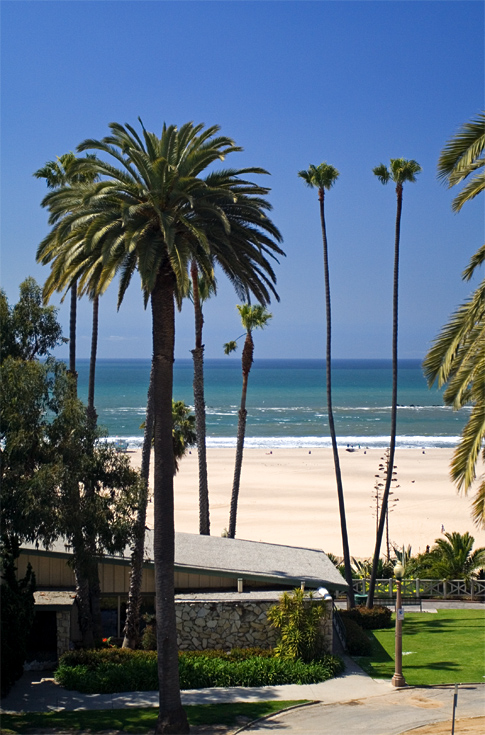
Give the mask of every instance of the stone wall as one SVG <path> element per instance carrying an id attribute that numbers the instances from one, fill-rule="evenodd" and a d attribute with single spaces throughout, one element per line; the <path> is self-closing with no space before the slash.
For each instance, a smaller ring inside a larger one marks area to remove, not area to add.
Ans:
<path id="1" fill-rule="evenodd" d="M 236 647 L 240 648 L 257 646 L 267 648 L 276 644 L 277 632 L 269 625 L 266 615 L 268 609 L 278 601 L 277 596 L 272 599 L 229 599 L 221 600 L 222 595 L 217 599 L 183 600 L 177 599 L 175 605 L 179 650 L 230 649 Z M 323 633 L 327 650 L 332 652 L 333 638 L 332 613 L 332 602 L 327 603 L 327 615 L 322 621 Z"/>
<path id="2" fill-rule="evenodd" d="M 57 654 L 58 658 L 64 653 L 69 650 L 71 637 L 71 610 L 63 610 L 61 611 L 56 611 L 57 635 Z"/>

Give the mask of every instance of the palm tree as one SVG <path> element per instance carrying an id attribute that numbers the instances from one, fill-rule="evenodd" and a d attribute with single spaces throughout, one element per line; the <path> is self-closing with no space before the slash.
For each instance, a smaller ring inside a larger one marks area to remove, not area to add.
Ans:
<path id="1" fill-rule="evenodd" d="M 101 592 L 96 554 L 96 541 L 93 535 L 86 543 L 87 556 L 92 558 L 90 564 L 80 565 L 75 569 L 76 581 L 76 597 L 80 612 L 80 618 L 84 642 L 89 645 L 93 640 L 102 640 L 102 627 L 100 597 Z M 74 153 L 70 152 L 50 162 L 33 174 L 37 178 L 44 178 L 50 190 L 70 189 L 74 191 L 92 183 L 96 180 L 96 174 L 88 170 L 79 172 L 74 169 L 77 159 Z M 47 301 L 55 290 L 69 290 L 71 295 L 70 310 L 69 368 L 72 379 L 73 390 L 77 392 L 76 349 L 76 329 L 78 288 L 77 275 L 71 278 L 60 280 L 56 282 L 51 279 L 44 285 L 44 297 Z M 91 349 L 89 373 L 87 415 L 91 437 L 95 439 L 97 417 L 94 405 L 95 374 L 97 349 L 99 300 L 97 293 L 93 298 L 93 315 Z M 64 214 L 80 206 L 81 196 L 70 196 L 69 205 Z M 86 496 L 93 499 L 95 488 L 93 484 L 86 487 Z M 48 255 L 44 254 L 43 263 L 50 262 L 54 252 L 51 248 Z M 85 159 L 91 161 L 95 158 L 89 154 Z M 88 451 L 94 452 L 94 442 Z"/>
<path id="2" fill-rule="evenodd" d="M 467 405 L 472 405 L 470 416 L 463 430 L 461 439 L 455 450 L 451 466 L 451 476 L 459 490 L 463 490 L 466 495 L 471 488 L 476 478 L 476 468 L 480 452 L 485 460 L 485 280 L 484 278 L 475 291 L 467 301 L 458 308 L 436 338 L 423 363 L 424 371 L 430 387 L 436 382 L 439 388 L 447 385 L 442 397 L 445 403 L 457 410 Z M 478 526 L 485 526 L 485 476 L 477 489 L 473 504 L 473 518 Z M 485 261 L 485 244 L 473 257 L 464 274 L 466 281 L 472 276 L 476 268 Z"/>
<path id="3" fill-rule="evenodd" d="M 449 188 L 460 183 L 473 174 L 472 178 L 455 198 L 452 204 L 453 211 L 459 212 L 464 204 L 472 199 L 485 189 L 485 172 L 482 170 L 485 164 L 484 152 L 485 148 L 485 112 L 482 111 L 473 119 L 463 125 L 447 143 L 441 153 L 438 163 L 438 178 L 447 182 Z"/>
<path id="4" fill-rule="evenodd" d="M 323 161 L 319 166 L 310 165 L 308 170 L 299 171 L 298 176 L 311 188 L 317 188 L 319 203 L 323 245 L 326 316 L 326 392 L 329 426 L 331 437 L 339 507 L 345 574 L 348 587 L 348 602 L 350 607 L 354 607 L 354 596 L 352 582 L 352 574 L 348 538 L 343 487 L 333 412 L 332 396 L 331 341 L 331 304 L 327 240 L 324 205 L 325 195 L 325 190 L 330 190 L 334 185 L 339 175 L 337 169 Z"/>
<path id="5" fill-rule="evenodd" d="M 194 258 L 201 274 L 210 280 L 214 259 L 222 252 L 223 267 L 237 285 L 247 276 L 247 287 L 267 301 L 275 279 L 266 257 L 282 252 L 277 244 L 281 236 L 264 211 L 269 206 L 262 196 L 269 190 L 239 179 L 242 173 L 262 173 L 261 168 L 225 172 L 226 187 L 214 185 L 215 176 L 203 178 L 199 175 L 217 160 L 238 149 L 230 138 L 216 135 L 220 128 L 188 123 L 179 128 L 164 125 L 160 138 L 144 129 L 140 135 L 130 126 L 111 123 L 111 134 L 101 140 L 86 139 L 79 147 L 80 152 L 88 149 L 100 151 L 108 159 L 79 164 L 79 171 L 89 168 L 102 178 L 84 197 L 84 207 L 67 216 L 63 226 L 81 233 L 87 252 L 93 253 L 98 246 L 106 275 L 121 268 L 118 303 L 121 302 L 135 270 L 139 271 L 145 303 L 151 303 L 153 347 L 154 460 L 154 548 L 160 704 L 156 733 L 189 731 L 186 716 L 181 706 L 174 604 L 174 541 L 172 405 L 175 297 L 186 292 L 189 262 Z M 50 194 L 49 204 L 53 217 L 60 210 L 66 212 L 64 198 L 69 194 L 61 190 Z"/>
<path id="6" fill-rule="evenodd" d="M 243 454 L 247 413 L 246 404 L 248 381 L 249 375 L 253 361 L 254 345 L 252 334 L 253 330 L 264 328 L 272 316 L 263 305 L 254 305 L 245 304 L 237 306 L 246 335 L 242 355 L 242 374 L 243 378 L 241 402 L 238 417 L 237 442 L 236 449 L 235 468 L 231 498 L 228 537 L 234 539 L 236 530 L 237 510 Z M 233 340 L 223 345 L 226 356 L 237 349 L 237 341 Z"/>
<path id="7" fill-rule="evenodd" d="M 397 208 L 395 226 L 394 261 L 393 290 L 393 321 L 392 344 L 392 385 L 390 442 L 387 467 L 386 480 L 382 498 L 381 509 L 377 534 L 367 601 L 367 607 L 373 607 L 373 603 L 379 557 L 386 518 L 391 484 L 393 476 L 394 460 L 396 437 L 397 411 L 398 354 L 398 302 L 400 234 L 403 192 L 403 186 L 405 182 L 415 182 L 417 174 L 421 173 L 421 167 L 416 161 L 399 158 L 390 160 L 390 170 L 386 165 L 381 164 L 373 169 L 374 174 L 382 184 L 386 185 L 390 180 L 396 184 Z"/>
<path id="8" fill-rule="evenodd" d="M 73 164 L 77 161 L 74 152 L 69 152 L 57 158 L 57 160 L 48 162 L 33 174 L 36 178 L 42 178 L 46 180 L 48 188 L 53 190 L 70 185 L 87 183 L 93 180 L 94 174 L 86 172 L 80 173 L 74 172 Z M 76 357 L 76 332 L 77 310 L 77 282 L 75 278 L 70 285 L 71 300 L 70 305 L 69 350 L 69 370 L 77 384 Z M 90 396 L 92 380 L 92 396 L 93 402 L 92 406 L 88 403 L 88 413 L 93 414 L 94 408 L 94 365 L 90 365 Z M 96 305 L 96 338 L 93 330 L 92 349 L 97 346 L 97 303 Z M 87 158 L 93 158 L 88 154 Z M 94 326 L 94 315 L 93 317 L 93 328 Z"/>
<path id="9" fill-rule="evenodd" d="M 485 279 L 483 279 L 471 297 L 456 310 L 435 340 L 424 361 L 424 370 L 430 387 L 436 382 L 441 387 L 448 384 L 443 396 L 444 402 L 456 409 L 471 404 L 473 408 L 453 457 L 451 468 L 451 476 L 459 490 L 463 490 L 466 495 L 476 478 L 476 467 L 480 452 L 485 460 Z M 450 187 L 459 183 L 470 174 L 484 165 L 485 129 L 485 113 L 480 113 L 476 119 L 464 125 L 455 137 L 447 143 L 438 161 L 438 177 L 447 180 Z M 453 211 L 459 211 L 464 203 L 471 199 L 485 188 L 484 172 L 475 176 L 453 201 Z M 473 518 L 478 526 L 485 526 L 485 477 L 481 478 L 473 503 Z M 485 244 L 473 256 L 463 274 L 463 280 L 470 280 L 477 268 L 485 262 Z"/>
<path id="10" fill-rule="evenodd" d="M 194 374 L 193 385 L 198 457 L 199 481 L 199 535 L 210 535 L 210 524 L 209 501 L 206 446 L 206 420 L 204 386 L 204 346 L 202 342 L 202 333 L 204 320 L 201 303 L 210 297 L 211 293 L 215 293 L 215 281 L 209 282 L 199 276 L 196 260 L 192 260 L 191 265 L 192 297 L 194 306 L 195 326 L 195 347 L 192 352 L 194 367 Z"/>
<path id="11" fill-rule="evenodd" d="M 436 538 L 435 545 L 431 551 L 432 561 L 431 571 L 442 579 L 463 579 L 468 580 L 485 566 L 485 548 L 479 548 L 472 552 L 474 539 L 467 531 L 463 534 L 456 532 L 446 533 L 444 538 Z"/>

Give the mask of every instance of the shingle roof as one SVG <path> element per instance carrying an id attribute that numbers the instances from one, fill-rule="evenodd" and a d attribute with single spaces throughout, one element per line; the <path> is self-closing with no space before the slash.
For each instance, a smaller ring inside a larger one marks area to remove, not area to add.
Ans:
<path id="1" fill-rule="evenodd" d="M 205 574 L 260 581 L 266 584 L 281 584 L 291 586 L 300 586 L 301 581 L 305 581 L 305 586 L 309 588 L 325 587 L 330 590 L 345 590 L 347 585 L 344 579 L 323 551 L 316 549 L 312 549 L 245 540 L 176 532 L 175 537 L 175 571 L 197 574 Z M 33 553 L 70 557 L 70 552 L 63 539 L 58 539 L 48 551 L 37 550 Z M 153 563 L 153 531 L 147 529 L 145 547 L 145 557 L 148 563 Z M 123 556 L 105 557 L 107 562 L 128 564 L 130 559 L 130 551 L 127 547 Z M 26 543 L 23 548 L 33 551 L 36 545 Z"/>

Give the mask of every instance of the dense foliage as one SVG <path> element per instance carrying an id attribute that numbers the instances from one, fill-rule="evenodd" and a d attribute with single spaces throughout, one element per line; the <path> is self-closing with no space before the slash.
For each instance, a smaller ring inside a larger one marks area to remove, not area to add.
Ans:
<path id="1" fill-rule="evenodd" d="M 311 662 L 323 654 L 324 646 L 321 625 L 322 618 L 326 615 L 325 604 L 322 599 L 315 599 L 311 592 L 307 595 L 300 589 L 296 589 L 291 593 L 284 592 L 278 604 L 271 607 L 267 614 L 268 619 L 272 626 L 278 630 L 280 638 L 275 648 L 276 655 L 280 657 L 295 660 L 300 659 L 306 662 Z"/>
<path id="2" fill-rule="evenodd" d="M 367 635 L 361 626 L 354 620 L 348 617 L 342 617 L 346 635 L 347 652 L 351 655 L 362 656 L 370 655 L 371 651 L 371 642 Z"/>
<path id="3" fill-rule="evenodd" d="M 133 510 L 138 498 L 139 478 L 126 457 L 119 456 L 111 445 L 99 441 L 99 434 L 88 418 L 85 407 L 77 398 L 73 381 L 64 364 L 52 358 L 49 353 L 60 341 L 60 328 L 51 307 L 42 307 L 40 289 L 32 278 L 21 284 L 19 303 L 11 309 L 4 294 L 0 292 L 0 307 L 5 319 L 1 326 L 1 337 L 6 340 L 0 365 L 0 443 L 2 495 L 1 516 L 1 552 L 18 556 L 21 545 L 28 541 L 48 546 L 61 536 L 71 547 L 81 631 L 86 645 L 93 644 L 95 636 L 101 638 L 100 606 L 86 590 L 89 586 L 99 592 L 98 557 L 105 552 L 122 551 L 131 535 Z"/>
<path id="4" fill-rule="evenodd" d="M 392 612 L 387 606 L 374 605 L 371 609 L 364 606 L 359 606 L 349 610 L 344 610 L 340 611 L 340 617 L 344 620 L 352 620 L 365 630 L 369 630 L 392 627 Z"/>
<path id="5" fill-rule="evenodd" d="M 342 670 L 342 662 L 334 656 L 326 655 L 311 663 L 278 658 L 274 653 L 257 649 L 236 649 L 229 654 L 219 651 L 195 652 L 179 652 L 179 667 L 180 685 L 182 689 L 237 686 L 260 686 L 296 683 L 305 684 L 323 681 L 339 674 Z M 66 688 L 89 693 L 110 693 L 122 691 L 146 691 L 158 689 L 157 652 L 110 648 L 90 651 L 69 652 L 63 656 L 55 675 L 57 681 Z"/>

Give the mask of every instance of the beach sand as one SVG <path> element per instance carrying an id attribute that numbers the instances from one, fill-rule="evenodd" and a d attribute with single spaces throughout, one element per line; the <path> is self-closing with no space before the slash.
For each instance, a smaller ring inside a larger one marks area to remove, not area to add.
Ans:
<path id="1" fill-rule="evenodd" d="M 241 480 L 236 534 L 238 538 L 319 549 L 338 555 L 342 554 L 340 523 L 332 454 L 330 449 L 276 449 L 245 449 Z M 423 551 L 441 535 L 442 524 L 446 531 L 470 532 L 475 539 L 475 548 L 485 545 L 485 531 L 476 529 L 471 518 L 471 503 L 473 492 L 467 497 L 458 494 L 448 475 L 452 449 L 397 449 L 394 463 L 397 467 L 397 486 L 393 497 L 398 498 L 389 517 L 390 540 L 399 547 L 411 544 L 413 553 Z M 353 452 L 340 449 L 340 461 L 342 472 L 350 550 L 352 557 L 367 558 L 373 554 L 375 539 L 375 484 L 383 449 L 361 447 Z M 228 524 L 235 449 L 207 449 L 208 460 L 211 534 L 220 536 Z M 181 462 L 179 472 L 175 478 L 175 525 L 177 531 L 198 533 L 198 474 L 197 451 L 193 449 Z M 129 452 L 134 466 L 139 466 L 141 452 Z M 150 502 L 147 525 L 153 526 L 153 506 Z"/>

